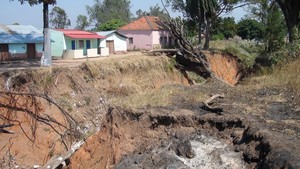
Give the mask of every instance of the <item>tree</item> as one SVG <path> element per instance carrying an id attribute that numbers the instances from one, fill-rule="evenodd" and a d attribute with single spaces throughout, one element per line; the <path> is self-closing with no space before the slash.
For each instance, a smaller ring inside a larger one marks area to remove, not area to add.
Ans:
<path id="1" fill-rule="evenodd" d="M 156 16 L 162 19 L 169 18 L 168 14 L 166 13 L 164 9 L 163 9 L 157 4 L 154 6 L 150 6 L 149 11 L 143 11 L 140 9 L 136 11 L 137 18 L 139 18 L 143 16 L 151 15 L 152 16 Z"/>
<path id="2" fill-rule="evenodd" d="M 44 66 L 50 66 L 52 65 L 51 46 L 50 36 L 49 27 L 49 15 L 48 17 L 49 11 L 49 4 L 52 5 L 56 4 L 56 0 L 17 0 L 22 4 L 29 3 L 30 7 L 31 6 L 43 3 L 43 17 L 44 41 L 44 55 L 41 59 L 41 65 Z M 13 1 L 15 0 L 11 0 L 9 1 Z"/>
<path id="3" fill-rule="evenodd" d="M 204 50 L 205 49 L 209 48 L 210 33 L 210 29 L 215 20 L 223 13 L 227 13 L 239 7 L 241 7 L 253 2 L 249 2 L 245 0 L 185 0 L 187 1 L 181 0 L 165 0 L 168 6 L 171 6 L 173 10 L 177 11 L 182 12 L 184 17 L 186 17 L 186 18 L 194 21 L 198 24 L 198 28 L 199 46 L 201 46 L 201 35 L 203 31 L 202 30 L 204 27 L 206 39 L 204 46 Z"/>
<path id="4" fill-rule="evenodd" d="M 202 31 L 201 27 L 204 23 L 205 31 L 205 40 L 204 49 L 208 49 L 209 47 L 210 34 L 210 30 L 211 22 L 213 17 L 216 12 L 217 5 L 217 1 L 215 0 L 186 0 L 187 6 L 186 4 L 186 8 L 187 16 L 188 16 L 193 19 L 198 21 L 198 27 L 199 31 L 198 35 L 199 39 L 199 47 L 201 44 L 201 37 Z"/>
<path id="5" fill-rule="evenodd" d="M 79 15 L 78 17 L 77 15 L 77 20 L 76 21 L 77 25 L 76 25 L 75 29 L 81 30 L 85 30 L 89 25 L 89 23 L 87 17 L 84 15 Z"/>
<path id="6" fill-rule="evenodd" d="M 264 25 L 265 29 L 264 38 L 263 36 L 263 41 L 265 45 L 265 51 L 269 52 L 273 52 L 280 49 L 284 44 L 284 38 L 287 32 L 285 27 L 284 17 L 280 10 L 279 6 L 278 5 L 275 1 L 271 0 L 255 0 L 256 4 L 249 7 L 250 9 L 251 17 L 253 17 L 259 21 Z"/>
<path id="7" fill-rule="evenodd" d="M 98 25 L 100 26 L 96 28 L 96 31 L 105 31 L 116 30 L 122 26 L 126 24 L 126 23 L 120 20 L 116 19 L 112 19 L 112 20 L 106 22 L 100 25 Z"/>
<path id="8" fill-rule="evenodd" d="M 237 24 L 235 23 L 235 19 L 232 17 L 226 17 L 224 18 L 218 17 L 217 20 L 214 21 L 213 26 L 211 30 L 212 35 L 216 37 L 220 37 L 217 39 L 221 39 L 221 37 L 226 38 L 226 39 L 234 37 L 237 33 Z"/>
<path id="9" fill-rule="evenodd" d="M 102 24 L 113 19 L 117 19 L 127 23 L 130 21 L 132 14 L 130 10 L 130 0 L 95 0 L 95 4 L 92 6 L 87 6 L 87 11 L 89 15 L 90 21 L 95 23 L 96 28 L 97 27 Z"/>
<path id="10" fill-rule="evenodd" d="M 295 29 L 299 29 L 300 19 L 300 1 L 298 0 L 276 0 L 276 1 L 280 7 L 283 13 L 285 18 L 288 31 L 289 35 L 289 41 L 292 42 L 296 38 L 294 37 L 299 35 L 295 35 Z"/>
<path id="11" fill-rule="evenodd" d="M 264 25 L 256 20 L 252 19 L 242 19 L 238 24 L 238 29 L 237 33 L 242 39 L 253 40 L 253 39 L 258 40 L 262 40 L 264 35 L 265 29 Z"/>
<path id="12" fill-rule="evenodd" d="M 63 29 L 66 28 L 71 25 L 71 23 L 64 9 L 61 8 L 56 6 L 56 7 L 53 8 L 50 13 L 50 22 L 53 28 L 59 29 Z"/>

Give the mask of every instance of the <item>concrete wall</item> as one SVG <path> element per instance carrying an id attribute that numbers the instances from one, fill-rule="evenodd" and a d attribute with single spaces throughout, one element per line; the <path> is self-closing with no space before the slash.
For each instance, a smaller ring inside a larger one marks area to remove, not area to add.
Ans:
<path id="1" fill-rule="evenodd" d="M 95 57 L 99 56 L 97 48 L 93 48 L 95 49 L 88 49 L 87 52 L 87 56 L 90 57 Z"/>
<path id="2" fill-rule="evenodd" d="M 169 46 L 170 36 L 168 31 L 129 31 L 119 30 L 120 33 L 123 34 L 129 38 L 127 40 L 128 50 L 143 49 L 149 50 L 157 48 L 167 47 Z M 129 41 L 130 38 L 133 38 L 133 44 L 130 44 Z"/>
<path id="3" fill-rule="evenodd" d="M 106 39 L 100 39 L 100 42 L 99 47 L 101 48 L 105 48 L 106 46 Z"/>
<path id="4" fill-rule="evenodd" d="M 127 44 L 128 50 L 132 50 L 143 49 L 149 50 L 153 49 L 153 44 L 152 31 L 128 31 L 121 30 L 117 31 L 124 35 L 128 37 L 127 42 Z M 131 44 L 129 43 L 129 39 L 132 38 L 133 38 L 133 43 Z"/>
<path id="5" fill-rule="evenodd" d="M 153 31 L 152 35 L 153 37 L 153 46 L 154 48 L 158 48 L 169 47 L 170 45 L 170 36 L 168 31 Z"/>
<path id="6" fill-rule="evenodd" d="M 63 58 L 66 59 L 77 59 L 84 58 L 83 51 L 84 50 L 78 49 L 76 50 L 65 50 L 64 55 L 63 53 Z"/>
<path id="7" fill-rule="evenodd" d="M 66 49 L 68 50 L 72 50 L 72 40 L 75 40 L 75 49 L 78 50 L 76 49 L 81 49 L 83 51 L 83 55 L 87 55 L 87 40 L 90 40 L 90 45 L 91 49 L 97 49 L 98 45 L 97 47 L 97 39 L 73 39 L 66 36 L 65 37 Z M 83 47 L 80 46 L 80 41 L 83 41 Z"/>
<path id="8" fill-rule="evenodd" d="M 100 56 L 109 56 L 109 48 L 108 47 L 104 47 L 102 48 L 101 46 L 100 51 Z"/>
<path id="9" fill-rule="evenodd" d="M 8 44 L 9 54 L 10 56 L 10 60 L 25 59 L 29 58 L 28 57 L 27 52 L 27 44 L 25 43 L 19 44 L 21 43 L 16 43 L 18 44 Z M 40 44 L 35 44 L 35 58 L 40 58 L 42 56 L 43 48 L 43 44 L 42 44 L 38 43 Z"/>
<path id="10" fill-rule="evenodd" d="M 26 53 L 27 51 L 27 44 L 11 44 L 7 45 L 9 46 L 9 52 L 12 54 L 19 54 Z"/>
<path id="11" fill-rule="evenodd" d="M 64 35 L 63 33 L 58 31 L 52 30 L 50 30 L 51 36 L 51 53 L 53 58 L 62 58 L 65 48 L 66 50 L 66 45 Z"/>
<path id="12" fill-rule="evenodd" d="M 107 36 L 106 40 L 113 40 L 114 42 L 114 51 L 117 52 L 122 52 L 127 51 L 127 38 L 120 36 L 117 34 L 114 33 L 112 34 L 108 36 Z"/>

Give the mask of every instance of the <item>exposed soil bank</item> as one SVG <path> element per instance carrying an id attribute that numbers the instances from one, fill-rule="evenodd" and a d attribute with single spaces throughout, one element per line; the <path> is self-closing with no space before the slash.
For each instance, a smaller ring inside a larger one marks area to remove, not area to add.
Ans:
<path id="1" fill-rule="evenodd" d="M 240 79 L 243 75 L 243 67 L 241 61 L 236 57 L 229 54 L 224 54 L 213 52 L 208 51 L 204 52 L 207 57 L 211 70 L 215 73 L 215 75 L 219 77 L 229 84 L 232 85 L 236 85 Z"/>
<path id="2" fill-rule="evenodd" d="M 227 144 L 229 149 L 240 153 L 246 168 L 268 168 L 272 169 L 287 168 L 300 168 L 299 163 L 296 161 L 298 156 L 286 152 L 285 147 L 280 144 L 277 139 L 284 139 L 285 143 L 291 142 L 279 135 L 274 137 L 274 135 L 267 132 L 262 124 L 258 124 L 248 118 L 229 115 L 218 116 L 214 114 L 202 112 L 197 112 L 184 109 L 159 109 L 126 111 L 114 109 L 106 115 L 101 127 L 101 131 L 89 138 L 86 143 L 70 160 L 70 168 L 154 168 L 163 168 L 167 167 L 176 168 L 189 168 L 169 152 L 175 152 L 174 154 L 184 158 L 193 157 L 193 153 L 189 144 L 184 141 L 191 141 L 195 135 L 204 135 L 213 137 Z M 232 164 L 229 168 L 239 168 L 242 166 L 236 167 Z"/>
<path id="3" fill-rule="evenodd" d="M 269 87 L 256 86 L 260 81 L 249 82 L 236 87 L 209 82 L 197 85 L 189 86 L 187 80 L 179 71 L 174 68 L 174 64 L 167 57 L 132 56 L 121 58 L 104 59 L 98 62 L 85 62 L 78 67 L 64 67 L 42 68 L 33 70 L 7 71 L 1 74 L 0 82 L 3 90 L 5 89 L 8 79 L 11 78 L 10 88 L 16 91 L 48 93 L 66 110 L 72 114 L 85 132 L 84 138 L 90 136 L 83 147 L 71 158 L 70 168 L 103 168 L 124 167 L 132 160 L 145 167 L 154 168 L 161 166 L 167 166 L 171 163 L 186 166 L 179 158 L 191 157 L 195 155 L 190 145 L 200 135 L 221 141 L 232 151 L 235 151 L 244 162 L 247 168 L 300 168 L 299 160 L 300 156 L 300 106 L 299 95 L 288 89 Z M 3 168 L 9 168 L 7 164 L 14 168 L 17 164 L 20 168 L 31 168 L 35 164 L 43 166 L 49 158 L 55 155 L 59 156 L 66 151 L 59 138 L 49 127 L 39 124 L 36 131 L 36 139 L 34 143 L 28 140 L 16 121 L 16 126 L 10 129 L 17 133 L 13 135 L 1 134 L 0 145 L 5 148 L 0 151 Z M 215 93 L 223 93 L 227 96 L 221 102 L 213 103 L 225 109 L 221 116 L 199 109 L 200 103 Z M 41 108 L 41 113 L 62 119 L 57 110 L 44 101 L 38 100 Z M 165 163 L 159 163 L 161 158 L 156 151 L 171 155 L 169 159 L 164 159 Z M 31 126 L 28 121 L 21 123 L 26 132 L 31 131 Z M 18 115 L 19 120 L 23 120 L 22 115 Z M 26 97 L 18 99 L 26 101 Z M 114 108 L 108 110 L 109 106 Z"/>

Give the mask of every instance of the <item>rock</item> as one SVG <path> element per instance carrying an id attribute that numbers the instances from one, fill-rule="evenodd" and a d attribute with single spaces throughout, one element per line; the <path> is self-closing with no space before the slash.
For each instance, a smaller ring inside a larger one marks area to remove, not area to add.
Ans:
<path id="1" fill-rule="evenodd" d="M 189 140 L 184 140 L 182 141 L 181 141 L 177 143 L 175 151 L 178 156 L 182 156 L 184 157 L 191 158 L 195 157 L 195 152 L 192 148 L 192 146 Z"/>

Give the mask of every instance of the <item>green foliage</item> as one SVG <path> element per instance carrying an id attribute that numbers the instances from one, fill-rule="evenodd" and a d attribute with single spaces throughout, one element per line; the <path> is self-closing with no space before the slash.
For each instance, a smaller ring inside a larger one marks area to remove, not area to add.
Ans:
<path id="1" fill-rule="evenodd" d="M 166 13 L 164 9 L 163 9 L 157 4 L 154 6 L 150 6 L 149 11 L 143 11 L 140 9 L 136 11 L 136 15 L 138 19 L 139 18 L 143 16 L 151 15 L 152 16 L 156 16 L 162 19 L 166 19 L 169 18 L 168 14 Z"/>
<path id="2" fill-rule="evenodd" d="M 282 47 L 285 44 L 284 39 L 287 33 L 286 28 L 285 30 L 285 25 L 283 16 L 279 8 L 280 7 L 275 6 L 270 8 L 268 12 L 266 34 L 264 38 L 265 40 L 266 47 L 266 51 L 270 52 L 274 52 L 277 51 L 282 48 Z"/>
<path id="3" fill-rule="evenodd" d="M 118 19 L 114 19 L 110 20 L 104 23 L 99 25 L 96 29 L 96 31 L 105 31 L 116 30 L 120 27 L 126 24 L 126 23 Z"/>
<path id="4" fill-rule="evenodd" d="M 63 9 L 59 7 L 56 6 L 51 10 L 50 15 L 50 20 L 49 22 L 51 23 L 52 27 L 57 29 L 59 29 L 57 28 L 62 29 L 66 28 L 71 25 L 71 23 L 64 9 Z"/>
<path id="5" fill-rule="evenodd" d="M 18 0 L 21 4 L 28 3 L 32 6 L 32 5 L 36 5 L 41 3 L 45 3 L 53 5 L 56 4 L 57 0 Z M 9 1 L 13 1 L 15 0 L 11 0 Z"/>
<path id="6" fill-rule="evenodd" d="M 265 30 L 265 26 L 260 22 L 256 21 L 258 20 L 250 19 L 242 19 L 238 24 L 237 34 L 243 39 L 252 40 L 257 40 L 259 41 L 263 39 Z"/>
<path id="7" fill-rule="evenodd" d="M 84 15 L 78 15 L 77 18 L 76 22 L 77 24 L 75 28 L 76 29 L 80 30 L 84 30 L 89 26 L 89 22 L 86 16 Z"/>
<path id="8" fill-rule="evenodd" d="M 242 62 L 242 63 L 246 69 L 252 68 L 255 62 L 255 60 L 259 54 L 260 49 L 259 46 L 256 45 L 252 43 L 242 43 L 240 44 L 232 45 L 225 48 L 224 51 L 225 52 L 233 55 L 239 58 Z"/>
<path id="9" fill-rule="evenodd" d="M 122 21 L 126 23 L 130 21 L 132 14 L 130 10 L 131 6 L 131 1 L 129 0 L 102 0 L 104 1 L 98 0 L 94 0 L 95 4 L 92 6 L 87 6 L 87 10 L 91 22 L 95 22 L 96 27 L 97 27 L 102 24 L 112 20 L 114 19 Z"/>
<path id="10" fill-rule="evenodd" d="M 219 17 L 213 22 L 212 30 L 211 28 L 212 39 L 215 40 L 223 40 L 225 37 L 226 39 L 233 38 L 237 33 L 237 24 L 235 23 L 235 19 L 232 17 L 227 17 L 223 18 Z"/>
<path id="11" fill-rule="evenodd" d="M 209 44 L 210 38 L 209 34 L 211 31 L 210 29 L 215 26 L 212 24 L 220 15 L 220 14 L 229 12 L 231 11 L 239 5 L 240 5 L 240 2 L 244 2 L 244 0 L 185 0 L 187 1 L 179 0 L 165 0 L 167 6 L 171 6 L 174 11 L 177 11 L 182 12 L 184 17 L 188 20 L 193 20 L 197 25 L 198 32 L 198 36 L 202 36 L 201 35 L 203 31 L 200 29 L 205 29 L 205 32 L 207 32 L 207 37 L 205 40 L 204 48 L 209 48 Z M 227 32 L 223 31 L 225 37 L 231 37 L 232 35 L 231 29 L 229 32 Z M 212 38 L 218 38 L 222 37 L 216 33 L 214 34 L 218 36 L 215 36 Z M 198 45 L 201 45 L 201 38 L 199 38 L 199 42 Z"/>
<path id="12" fill-rule="evenodd" d="M 197 73 L 191 71 L 187 71 L 188 76 L 190 80 L 191 80 L 197 84 L 198 84 L 202 83 L 206 81 L 206 79 L 205 79 L 197 74 Z"/>
<path id="13" fill-rule="evenodd" d="M 224 34 L 220 33 L 216 34 L 213 34 L 211 38 L 211 40 L 215 40 L 213 41 L 220 40 L 224 40 L 225 38 Z"/>
<path id="14" fill-rule="evenodd" d="M 261 22 L 264 25 L 265 29 L 264 37 L 262 38 L 262 42 L 264 42 L 265 46 L 265 52 L 274 52 L 280 50 L 283 45 L 284 47 L 284 37 L 286 36 L 287 32 L 285 28 L 285 23 L 283 15 L 276 2 L 268 0 L 252 0 L 257 3 L 254 4 L 256 5 L 250 5 L 249 8 L 251 12 L 251 16 L 255 18 Z"/>

